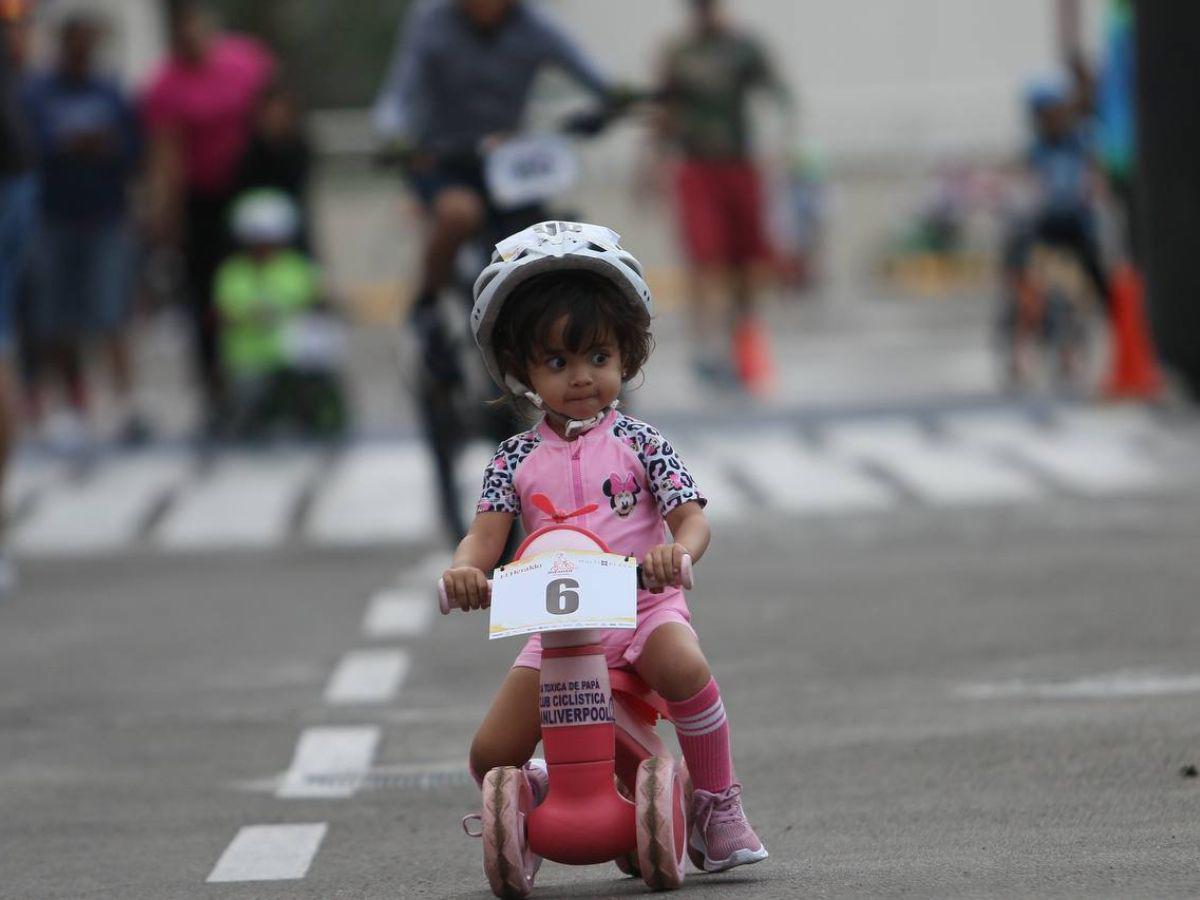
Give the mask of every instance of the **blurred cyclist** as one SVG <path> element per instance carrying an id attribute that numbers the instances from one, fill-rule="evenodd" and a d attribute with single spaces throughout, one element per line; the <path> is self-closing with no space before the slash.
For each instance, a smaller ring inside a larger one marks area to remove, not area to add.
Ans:
<path id="1" fill-rule="evenodd" d="M 770 374 L 766 336 L 754 321 L 754 266 L 770 260 L 759 174 L 752 158 L 749 101 L 752 91 L 766 89 L 790 115 L 792 103 L 763 46 L 756 39 L 727 23 L 718 0 L 687 0 L 692 13 L 689 31 L 668 47 L 660 85 L 665 104 L 661 133 L 680 155 L 676 186 L 679 222 L 689 267 L 695 371 L 705 381 L 735 385 L 738 376 L 750 390 L 766 389 Z M 731 337 L 737 371 L 729 363 Z"/>
<path id="2" fill-rule="evenodd" d="M 1102 178 L 1089 129 L 1080 116 L 1075 99 L 1067 83 L 1056 77 L 1037 81 L 1026 91 L 1026 103 L 1034 135 L 1024 158 L 1024 169 L 1034 191 L 1032 214 L 1012 237 L 1008 262 L 1013 275 L 1020 271 L 1032 243 L 1041 242 L 1070 251 L 1083 267 L 1101 301 L 1107 297 L 1107 279 L 1102 264 L 1097 232 L 1097 196 Z"/>
<path id="3" fill-rule="evenodd" d="M 1083 118 L 1078 97 L 1065 79 L 1054 77 L 1035 80 L 1025 91 L 1025 102 L 1033 134 L 1023 162 L 1024 175 L 1033 192 L 1030 213 L 1014 220 L 1006 237 L 1004 256 L 1004 288 L 1002 329 L 1014 336 L 1018 325 L 1020 298 L 1032 248 L 1038 244 L 1066 251 L 1080 264 L 1099 303 L 1107 303 L 1109 282 L 1103 266 L 1098 236 L 1097 196 L 1102 180 L 1088 122 Z M 1012 375 L 1018 382 L 1022 379 L 1017 342 L 1013 343 Z"/>
<path id="4" fill-rule="evenodd" d="M 615 97 L 613 85 L 558 26 L 523 0 L 426 0 L 414 9 L 405 25 L 374 112 L 376 130 L 388 141 L 394 156 L 405 162 L 409 183 L 428 215 L 428 228 L 411 322 L 422 341 L 427 365 L 433 372 L 453 379 L 457 374 L 436 305 L 437 296 L 450 280 L 457 251 L 496 213 L 486 191 L 480 147 L 520 128 L 536 74 L 546 66 L 557 66 L 592 93 L 606 100 Z"/>

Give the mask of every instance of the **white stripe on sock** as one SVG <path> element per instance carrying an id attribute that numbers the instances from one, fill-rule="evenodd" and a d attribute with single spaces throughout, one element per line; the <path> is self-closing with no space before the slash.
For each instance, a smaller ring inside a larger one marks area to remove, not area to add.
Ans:
<path id="1" fill-rule="evenodd" d="M 719 702 L 700 716 L 675 722 L 677 734 L 685 736 L 702 736 L 718 729 L 727 721 L 723 704 Z"/>
<path id="2" fill-rule="evenodd" d="M 717 699 L 711 706 L 700 712 L 692 715 L 686 716 L 672 717 L 676 723 L 694 724 L 706 719 L 719 712 L 723 712 L 723 703 L 721 699 Z"/>

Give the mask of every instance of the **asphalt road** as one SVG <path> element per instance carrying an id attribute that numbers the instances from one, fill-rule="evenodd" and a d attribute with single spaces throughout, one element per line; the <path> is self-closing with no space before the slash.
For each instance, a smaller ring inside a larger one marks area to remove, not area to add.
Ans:
<path id="1" fill-rule="evenodd" d="M 690 875 L 684 890 L 701 897 L 1195 897 L 1200 891 L 1200 780 L 1180 773 L 1200 760 L 1200 496 L 1184 490 L 1170 498 L 1111 500 L 1061 499 L 1012 508 L 903 510 L 814 521 L 774 520 L 719 528 L 692 601 L 698 629 L 726 696 L 749 813 L 772 854 L 766 863 L 720 876 Z M 485 641 L 482 617 L 425 618 L 407 610 L 387 627 L 363 620 L 378 591 L 421 583 L 422 559 L 381 548 L 351 552 L 322 550 L 170 557 L 140 555 L 26 564 L 23 590 L 0 607 L 0 898 L 486 898 L 480 846 L 459 832 L 458 819 L 476 804 L 461 767 L 470 735 L 517 644 Z M 248 826 L 313 825 L 294 879 L 244 881 L 262 850 L 240 860 L 234 846 Z M 546 864 L 536 897 L 631 897 L 645 890 L 610 867 L 575 869 Z M 320 773 L 321 755 L 345 779 L 302 778 Z M 339 752 L 320 742 L 340 735 Z"/>

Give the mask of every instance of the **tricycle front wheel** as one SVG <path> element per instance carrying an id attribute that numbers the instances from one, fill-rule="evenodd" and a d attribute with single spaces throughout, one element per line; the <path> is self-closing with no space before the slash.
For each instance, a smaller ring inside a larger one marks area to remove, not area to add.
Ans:
<path id="1" fill-rule="evenodd" d="M 684 880 L 687 837 L 687 820 L 686 791 L 683 773 L 670 757 L 652 757 L 639 764 L 635 793 L 638 865 L 642 877 L 649 887 L 655 890 L 673 890 L 680 887 Z"/>
<path id="2" fill-rule="evenodd" d="M 485 870 L 493 893 L 499 898 L 524 898 L 530 895 L 540 859 L 529 850 L 526 826 L 527 817 L 533 808 L 533 797 L 523 770 L 515 767 L 498 767 L 491 770 L 484 779 L 482 814 Z"/>

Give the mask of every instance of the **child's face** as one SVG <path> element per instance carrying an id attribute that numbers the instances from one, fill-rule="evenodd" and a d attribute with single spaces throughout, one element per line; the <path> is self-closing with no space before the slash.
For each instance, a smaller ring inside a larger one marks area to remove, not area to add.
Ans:
<path id="1" fill-rule="evenodd" d="M 549 346 L 538 349 L 528 365 L 528 378 L 533 389 L 552 410 L 573 419 L 585 419 L 597 414 L 616 399 L 621 389 L 622 369 L 620 350 L 614 340 L 607 339 L 579 353 L 566 350 L 563 335 L 567 322 L 565 315 L 555 323 L 550 333 Z"/>

